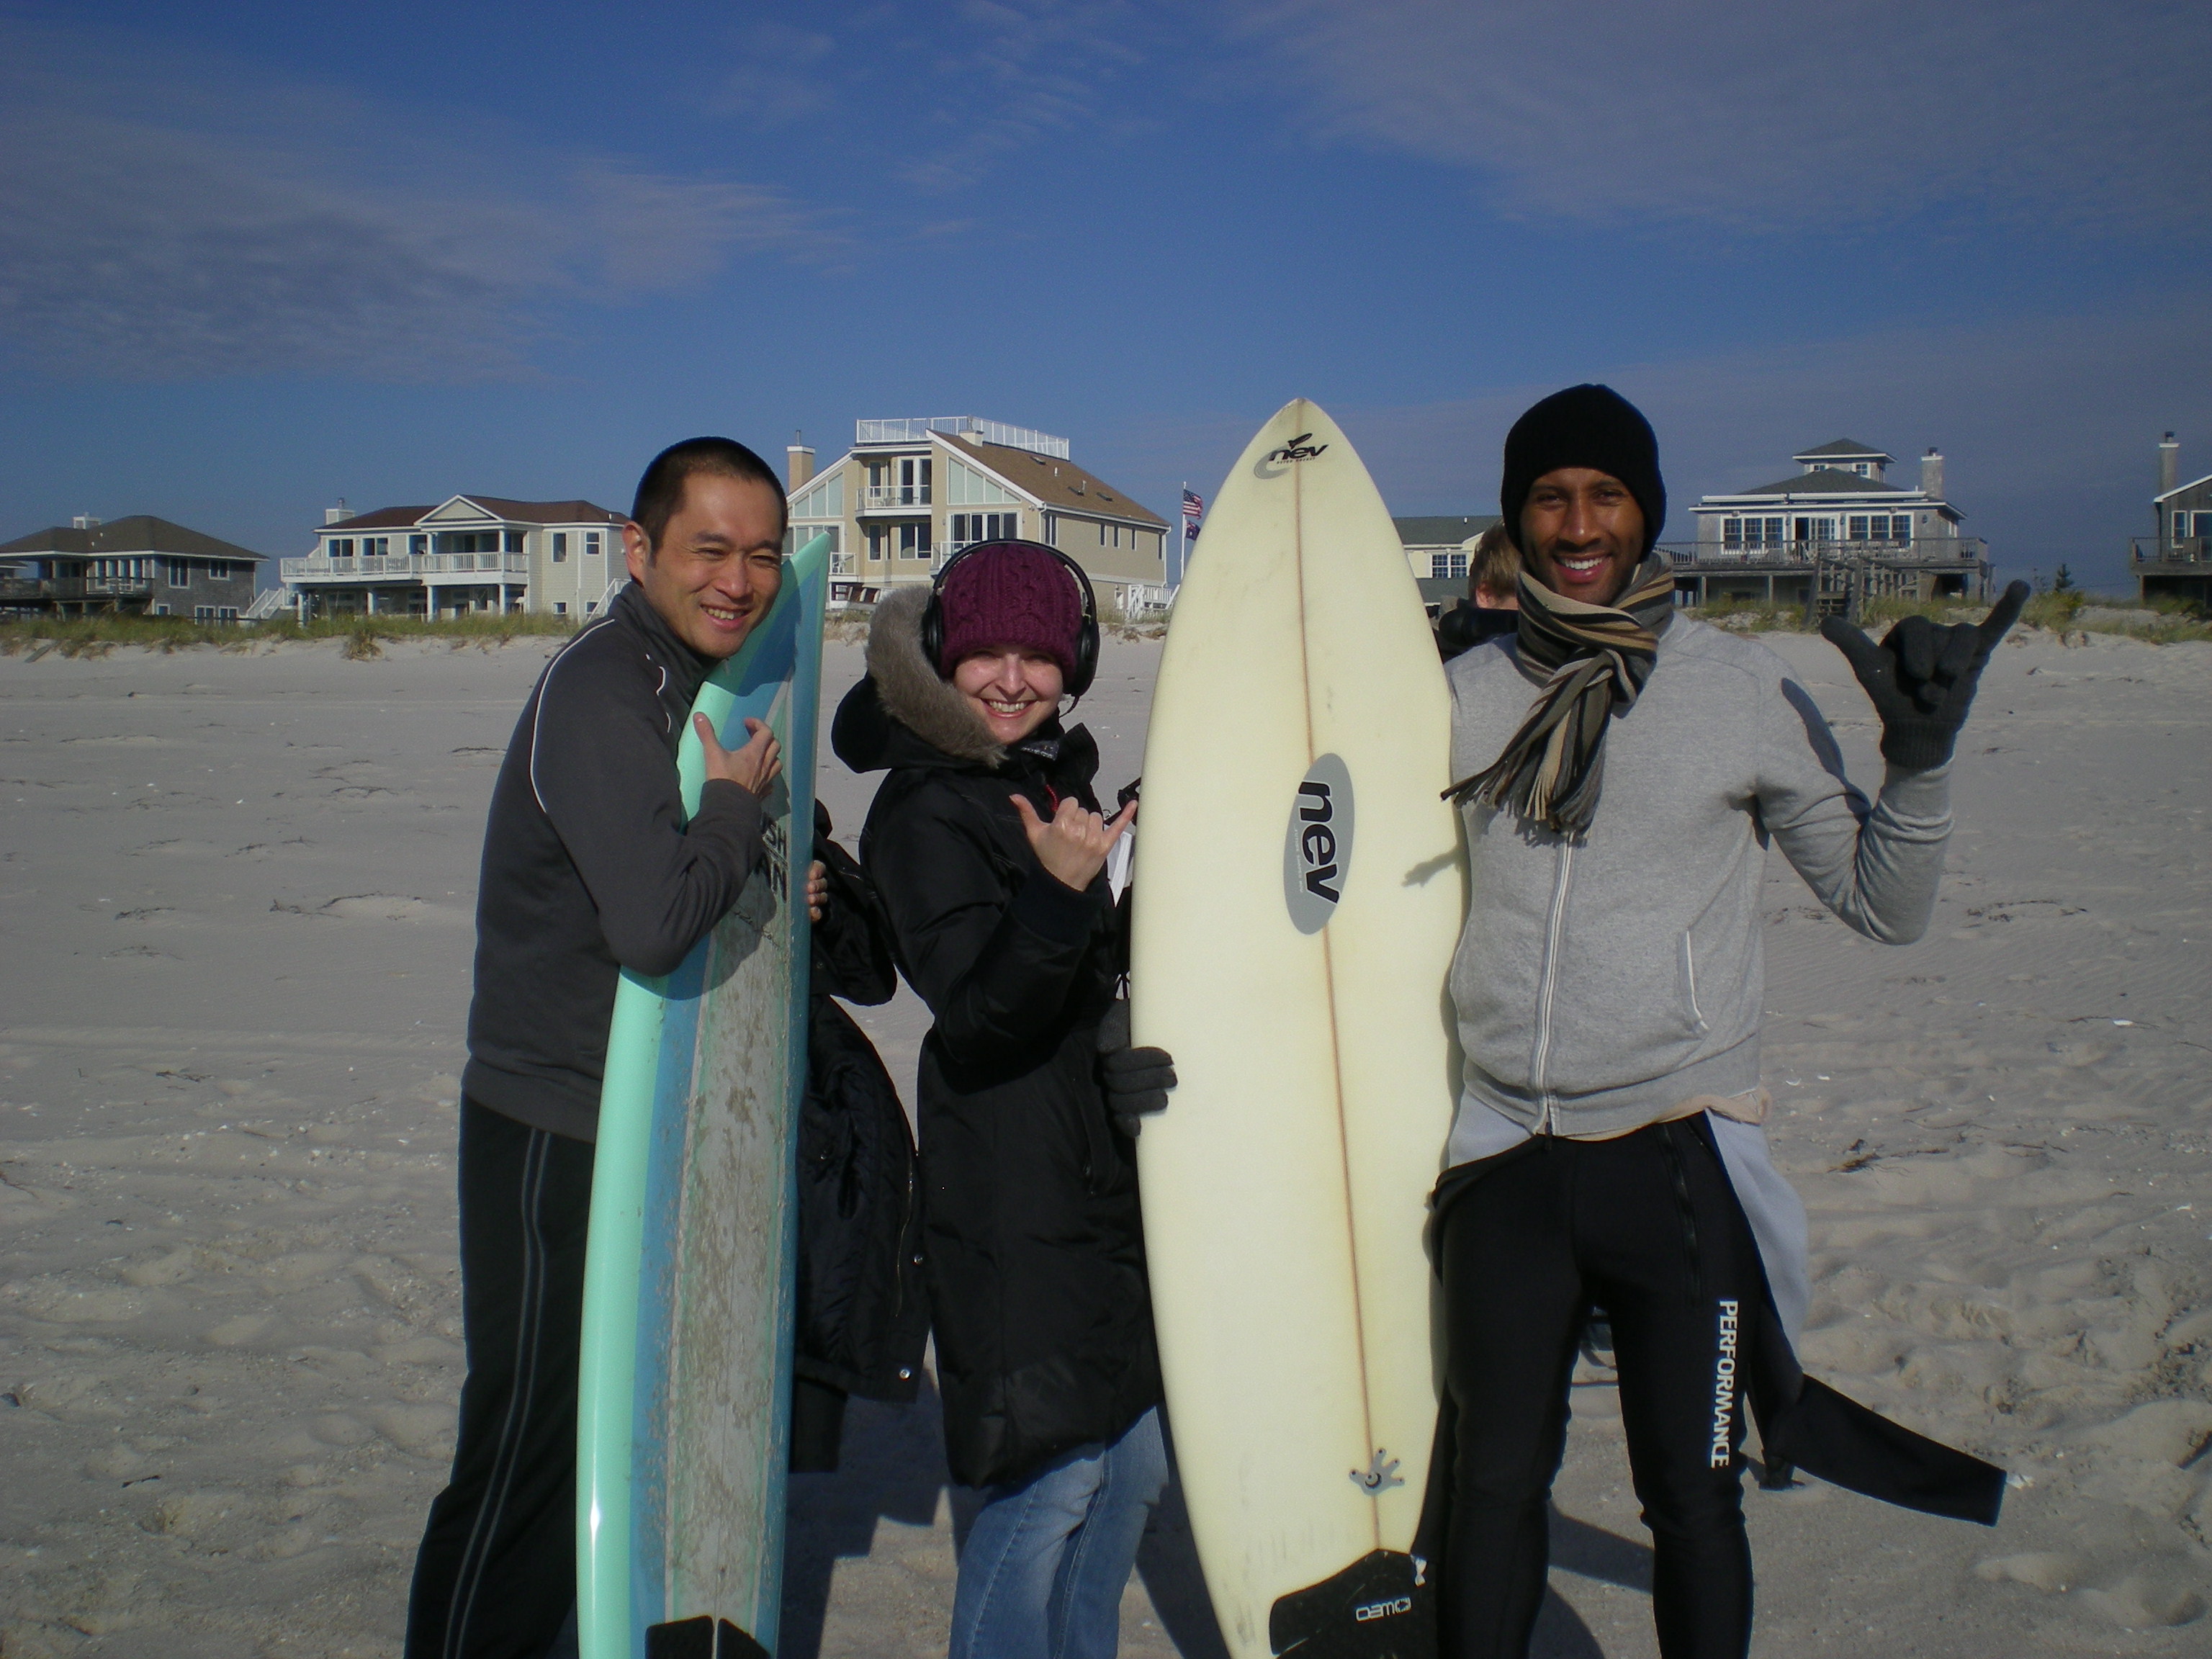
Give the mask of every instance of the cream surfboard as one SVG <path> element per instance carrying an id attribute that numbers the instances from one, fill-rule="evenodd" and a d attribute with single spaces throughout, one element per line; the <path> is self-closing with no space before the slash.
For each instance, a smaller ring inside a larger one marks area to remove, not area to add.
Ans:
<path id="1" fill-rule="evenodd" d="M 1268 422 L 1224 483 L 1174 610 L 1151 714 L 1136 856 L 1132 1012 L 1135 1041 L 1171 1051 L 1180 1085 L 1138 1141 L 1150 1269 L 1171 1424 L 1201 1564 L 1232 1655 L 1415 1656 L 1433 1641 L 1427 1565 L 1413 1555 L 1436 1413 L 1423 1225 L 1455 1098 L 1457 1063 L 1443 988 L 1466 900 L 1456 817 L 1438 795 L 1449 784 L 1449 693 L 1414 581 L 1387 509 L 1353 449 L 1322 410 L 1298 399 Z"/>

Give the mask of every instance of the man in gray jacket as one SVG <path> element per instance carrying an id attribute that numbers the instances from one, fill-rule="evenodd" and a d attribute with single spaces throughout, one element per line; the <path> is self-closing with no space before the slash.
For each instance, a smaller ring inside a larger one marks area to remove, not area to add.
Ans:
<path id="1" fill-rule="evenodd" d="M 1666 514 L 1655 437 L 1641 415 L 1608 388 L 1584 385 L 1544 399 L 1508 436 L 1500 505 L 1523 558 L 1519 630 L 1460 655 L 1449 668 L 1473 900 L 1449 983 L 1465 1059 L 1462 1091 L 1434 1210 L 1445 1327 L 1445 1430 L 1440 1446 L 1444 1651 L 1455 1656 L 1524 1654 L 1544 1589 L 1548 1492 L 1564 1449 L 1570 1370 L 1589 1309 L 1610 1316 L 1632 1476 L 1655 1545 L 1654 1613 L 1667 1659 L 1747 1650 L 1753 1585 L 1740 1504 L 1744 1401 L 1758 1409 L 1769 1463 L 1784 1457 L 1856 1490 L 1940 1513 L 1994 1521 L 2002 1474 L 1887 1422 L 1801 1375 L 1791 1355 L 1805 1301 L 1803 1212 L 1765 1155 L 1758 1036 L 1762 992 L 1759 888 L 1771 842 L 1838 917 L 1874 939 L 1909 944 L 1927 927 L 1950 830 L 1949 757 L 1982 666 L 2027 595 L 2017 583 L 1982 626 L 1942 629 L 1913 617 L 1879 644 L 1838 621 L 1828 626 L 1882 716 L 1886 780 L 1872 805 L 1850 784 L 1825 720 L 1783 661 L 1763 646 L 1674 614 L 1672 574 L 1650 552 Z"/>

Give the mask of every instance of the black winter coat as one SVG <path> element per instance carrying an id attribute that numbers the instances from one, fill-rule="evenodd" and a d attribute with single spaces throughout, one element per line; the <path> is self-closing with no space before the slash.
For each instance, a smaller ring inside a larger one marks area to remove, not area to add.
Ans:
<path id="1" fill-rule="evenodd" d="M 930 1322 L 923 1270 L 921 1196 L 913 1139 L 896 1087 L 867 1037 L 835 999 L 866 1005 L 886 1002 L 896 988 L 889 922 L 858 864 L 832 839 L 830 816 L 817 801 L 813 856 L 825 866 L 830 894 L 823 921 L 813 927 L 808 1089 L 800 1119 L 797 1163 L 799 1197 L 793 1468 L 816 1471 L 835 1468 L 846 1395 L 905 1403 L 915 1398 Z"/>
<path id="2" fill-rule="evenodd" d="M 1013 752 L 1000 750 L 945 685 L 927 672 L 911 640 L 913 605 L 902 595 L 878 606 L 869 650 L 871 672 L 842 702 L 832 731 L 836 752 L 857 771 L 888 769 L 863 831 L 860 861 L 889 913 L 899 967 L 936 1017 L 921 1054 L 919 1100 L 927 1262 L 951 1474 L 975 1486 L 1018 1480 L 1063 1450 L 1113 1438 L 1161 1399 L 1132 1147 L 1114 1127 L 1096 1075 L 1096 1033 L 1125 963 L 1123 932 L 1103 877 L 1079 894 L 1046 872 L 1030 851 L 1010 799 L 1018 790 L 1046 817 L 1069 795 L 1092 807 L 1097 750 L 1087 732 L 1048 726 Z"/>

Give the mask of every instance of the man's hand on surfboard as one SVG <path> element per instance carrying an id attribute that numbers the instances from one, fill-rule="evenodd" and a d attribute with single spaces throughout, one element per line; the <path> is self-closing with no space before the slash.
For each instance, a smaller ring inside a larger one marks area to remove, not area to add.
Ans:
<path id="1" fill-rule="evenodd" d="M 765 796 L 782 769 L 780 745 L 767 724 L 749 716 L 744 722 L 750 739 L 737 751 L 727 750 L 720 744 L 711 722 L 702 713 L 693 715 L 696 730 L 702 744 L 706 779 L 734 781 L 757 796 Z"/>
<path id="2" fill-rule="evenodd" d="M 1016 793 L 1012 798 L 1030 844 L 1044 869 L 1064 884 L 1079 891 L 1085 890 L 1103 867 L 1109 850 L 1135 817 L 1138 805 L 1133 801 L 1109 822 L 1097 812 L 1086 811 L 1073 798 L 1061 800 L 1051 821 L 1042 820 L 1027 798 Z"/>

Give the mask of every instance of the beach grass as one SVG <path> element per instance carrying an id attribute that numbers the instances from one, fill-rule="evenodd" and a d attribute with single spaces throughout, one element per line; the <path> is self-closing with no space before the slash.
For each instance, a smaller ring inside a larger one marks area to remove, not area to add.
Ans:
<path id="1" fill-rule="evenodd" d="M 65 657 L 100 656 L 118 647 L 137 647 L 166 653 L 199 646 L 240 651 L 254 645 L 285 641 L 340 641 L 347 659 L 367 659 L 380 655 L 383 641 L 444 638 L 458 647 L 470 644 L 500 644 L 521 636 L 567 635 L 578 625 L 573 618 L 541 615 L 494 614 L 439 619 L 391 616 L 352 616 L 301 622 L 281 617 L 251 624 L 201 623 L 186 618 L 112 614 L 82 617 L 32 617 L 0 620 L 0 655 L 58 653 Z"/>

